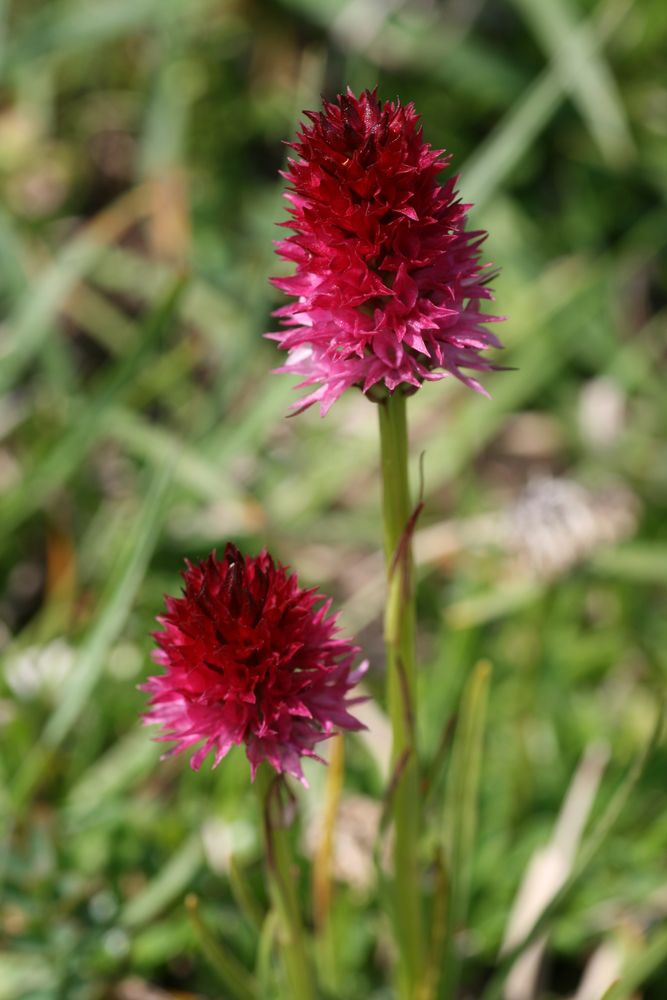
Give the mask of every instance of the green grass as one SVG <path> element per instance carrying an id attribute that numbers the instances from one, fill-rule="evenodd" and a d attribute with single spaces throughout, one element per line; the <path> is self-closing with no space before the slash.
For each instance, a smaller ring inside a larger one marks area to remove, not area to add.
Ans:
<path id="1" fill-rule="evenodd" d="M 426 506 L 420 527 L 440 526 L 443 547 L 420 569 L 420 701 L 433 836 L 423 846 L 430 858 L 443 834 L 442 802 L 465 793 L 466 811 L 443 850 L 463 859 L 456 896 L 462 934 L 445 932 L 469 996 L 497 996 L 506 967 L 497 957 L 513 900 L 533 853 L 545 844 L 585 748 L 605 744 L 610 757 L 571 878 L 544 916 L 549 956 L 544 997 L 571 996 L 591 953 L 602 943 L 615 947 L 623 972 L 607 997 L 661 1000 L 667 993 L 665 932 L 666 753 L 659 738 L 644 761 L 667 678 L 667 471 L 664 354 L 667 323 L 667 93 L 664 74 L 667 20 L 661 0 L 492 0 L 479 4 L 399 4 L 370 28 L 365 6 L 336 0 L 258 0 L 253 4 L 169 0 L 17 0 L 0 4 L 0 575 L 0 1000 L 123 1000 L 132 977 L 170 991 L 219 998 L 228 956 L 243 985 L 256 976 L 262 997 L 274 990 L 273 925 L 256 926 L 266 904 L 255 806 L 242 753 L 195 776 L 184 758 L 158 762 L 159 750 L 139 724 L 154 621 L 164 594 L 178 589 L 181 564 L 231 540 L 252 552 L 267 544 L 307 582 L 327 588 L 363 627 L 359 637 L 372 664 L 370 687 L 382 699 L 381 631 L 374 556 L 380 546 L 376 420 L 370 404 L 352 392 L 322 422 L 315 411 L 284 420 L 293 393 L 288 378 L 269 373 L 279 360 L 263 334 L 280 299 L 268 283 L 281 208 L 279 169 L 302 110 L 349 84 L 416 102 L 428 140 L 453 152 L 474 224 L 489 229 L 488 256 L 503 269 L 495 285 L 508 371 L 486 377 L 491 402 L 448 382 L 427 386 L 410 401 L 414 482 L 425 450 Z M 499 542 L 505 511 L 532 476 L 546 472 L 578 481 L 604 497 L 620 483 L 636 504 L 628 530 L 549 579 L 527 579 Z M 383 945 L 388 929 L 376 901 L 339 884 L 329 924 L 339 998 L 387 997 Z M 345 793 L 380 794 L 378 765 L 364 743 L 349 740 Z M 467 681 L 480 659 L 492 663 L 483 739 Z M 300 798 L 304 818 L 323 801 L 323 775 L 313 771 L 311 793 Z M 468 688 L 467 726 L 452 743 L 450 724 Z M 621 416 L 604 442 L 609 398 Z M 433 864 L 432 905 L 437 912 L 440 872 Z M 481 523 L 495 524 L 496 542 L 478 534 Z M 466 760 L 480 781 L 466 786 Z"/>

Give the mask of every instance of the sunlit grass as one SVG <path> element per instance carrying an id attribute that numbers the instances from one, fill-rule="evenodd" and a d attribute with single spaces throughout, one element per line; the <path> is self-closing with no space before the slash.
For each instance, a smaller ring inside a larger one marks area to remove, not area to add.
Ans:
<path id="1" fill-rule="evenodd" d="M 571 996 L 594 949 L 609 945 L 625 974 L 613 1000 L 639 989 L 655 1000 L 666 992 L 664 919 L 665 751 L 659 743 L 638 775 L 631 770 L 651 737 L 665 680 L 667 558 L 664 360 L 667 296 L 664 250 L 667 229 L 664 59 L 667 27 L 661 4 L 539 2 L 387 6 L 329 0 L 273 0 L 251 6 L 218 1 L 0 2 L 0 390 L 0 616 L 1 852 L 0 1000 L 126 998 L 129 978 L 213 998 L 221 989 L 182 901 L 197 893 L 203 924 L 263 983 L 271 981 L 270 939 L 257 943 L 251 908 L 266 903 L 246 762 L 235 754 L 214 774 L 164 760 L 138 723 L 154 618 L 165 592 L 176 592 L 181 563 L 231 539 L 254 553 L 266 542 L 308 582 L 327 585 L 350 615 L 372 664 L 369 687 L 382 696 L 375 415 L 360 395 L 348 394 L 322 423 L 315 411 L 284 420 L 293 392 L 263 331 L 271 328 L 274 221 L 282 217 L 278 171 L 301 110 L 349 82 L 417 103 L 428 139 L 453 151 L 475 222 L 490 231 L 488 254 L 502 269 L 495 286 L 509 368 L 487 378 L 490 402 L 448 383 L 425 387 L 411 402 L 414 456 L 424 450 L 426 552 L 420 568 L 420 695 L 434 818 L 444 788 L 464 788 L 460 761 L 478 759 L 477 737 L 455 751 L 449 777 L 450 724 L 475 663 L 491 662 L 474 851 L 457 830 L 456 850 L 465 858 L 463 980 L 473 997 L 498 990 L 493 976 L 513 900 L 533 854 L 547 843 L 578 764 L 592 744 L 609 754 L 590 815 L 593 837 L 615 796 L 628 793 L 618 817 L 547 920 L 551 964 L 548 995 Z M 501 529 L 531 477 L 546 474 L 580 483 L 595 497 L 623 487 L 632 498 L 630 520 L 610 541 L 593 528 L 586 549 L 552 575 L 532 576 Z M 381 914 L 350 885 L 339 885 L 331 917 L 340 997 L 382 997 L 385 931 Z M 373 746 L 349 740 L 345 793 L 380 794 L 381 735 Z M 314 772 L 303 824 L 322 802 L 324 777 Z M 57 649 L 66 674 L 55 688 L 40 681 Z"/>

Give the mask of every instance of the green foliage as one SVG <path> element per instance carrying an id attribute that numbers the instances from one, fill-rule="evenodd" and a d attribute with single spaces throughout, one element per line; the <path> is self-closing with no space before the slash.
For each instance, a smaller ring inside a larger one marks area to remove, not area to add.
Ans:
<path id="1" fill-rule="evenodd" d="M 128 998 L 131 978 L 172 991 L 219 997 L 227 975 L 239 996 L 275 989 L 275 925 L 268 922 L 255 806 L 242 753 L 195 776 L 182 758 L 164 761 L 137 720 L 145 698 L 135 689 L 150 669 L 150 629 L 183 563 L 230 539 L 253 552 L 266 544 L 306 580 L 333 592 L 372 663 L 369 686 L 382 699 L 377 439 L 372 405 L 350 392 L 322 422 L 315 411 L 284 421 L 292 394 L 289 378 L 270 375 L 277 353 L 260 335 L 271 327 L 274 222 L 284 218 L 277 172 L 302 110 L 349 84 L 416 102 L 429 140 L 452 151 L 474 222 L 489 231 L 488 254 L 503 270 L 494 282 L 510 370 L 486 378 L 490 402 L 451 384 L 428 385 L 410 401 L 414 481 L 418 455 L 425 450 L 426 508 L 419 526 L 420 706 L 434 835 L 423 844 L 429 906 L 438 911 L 443 800 L 465 799 L 461 828 L 445 830 L 444 855 L 461 861 L 453 891 L 460 926 L 446 930 L 450 961 L 462 958 L 462 991 L 493 996 L 508 965 L 497 963 L 509 911 L 530 858 L 547 840 L 584 748 L 603 742 L 611 755 L 572 876 L 541 919 L 550 951 L 549 996 L 572 996 L 590 954 L 601 944 L 613 945 L 622 970 L 607 998 L 665 997 L 665 748 L 659 740 L 639 771 L 667 676 L 667 571 L 664 346 L 667 311 L 667 91 L 664 76 L 667 19 L 662 2 L 560 0 L 369 4 L 344 0 L 186 0 L 16 0 L 0 4 L 0 642 L 4 666 L 0 674 L 0 1000 Z M 625 527 L 604 543 L 608 506 L 595 507 L 587 550 L 550 573 L 527 574 L 523 564 L 534 538 L 507 540 L 508 510 L 531 476 L 546 473 L 580 482 L 605 499 L 620 484 L 631 498 Z M 368 887 L 339 883 L 329 917 L 340 997 L 386 997 L 387 926 Z M 345 793 L 379 795 L 377 748 L 349 740 Z M 483 739 L 470 691 L 454 726 L 473 663 L 492 662 Z M 322 801 L 322 783 L 314 768 L 311 793 L 299 797 L 304 828 Z M 299 883 L 307 913 L 309 887 L 304 864 Z"/>

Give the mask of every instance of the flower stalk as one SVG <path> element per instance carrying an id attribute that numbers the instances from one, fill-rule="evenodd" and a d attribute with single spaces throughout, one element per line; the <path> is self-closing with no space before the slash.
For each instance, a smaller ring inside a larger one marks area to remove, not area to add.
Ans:
<path id="1" fill-rule="evenodd" d="M 301 918 L 294 867 L 289 844 L 289 830 L 286 824 L 280 799 L 280 785 L 283 781 L 268 764 L 262 763 L 257 770 L 255 782 L 262 811 L 265 849 L 269 880 L 269 889 L 273 906 L 278 918 L 278 939 L 290 1000 L 315 1000 L 316 996 L 312 969 L 306 947 L 305 934 Z"/>
<path id="2" fill-rule="evenodd" d="M 414 1000 L 420 982 L 423 963 L 423 920 L 420 887 L 418 852 L 420 814 L 417 749 L 415 735 L 415 601 L 410 529 L 412 511 L 408 473 L 408 445 L 405 395 L 397 391 L 378 404 L 380 432 L 385 559 L 387 570 L 387 588 L 384 625 L 387 665 L 387 695 L 393 738 L 392 748 L 393 784 L 391 806 L 394 828 L 394 874 L 393 897 L 394 923 L 399 953 L 399 996 L 405 1000 Z"/>

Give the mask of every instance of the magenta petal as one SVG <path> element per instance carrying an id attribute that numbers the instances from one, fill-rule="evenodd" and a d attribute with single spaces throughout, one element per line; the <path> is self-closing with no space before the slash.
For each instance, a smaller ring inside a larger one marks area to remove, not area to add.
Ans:
<path id="1" fill-rule="evenodd" d="M 142 721 L 160 726 L 156 740 L 174 744 L 169 753 L 193 750 L 191 766 L 196 771 L 213 751 L 215 768 L 234 745 L 245 744 L 253 778 L 257 767 L 264 759 L 280 773 L 288 773 L 306 784 L 300 762 L 303 756 L 318 758 L 313 748 L 336 728 L 355 730 L 364 727 L 348 710 L 361 699 L 349 695 L 367 664 L 351 669 L 358 649 L 351 641 L 340 637 L 330 602 L 314 589 L 300 589 L 297 578 L 263 551 L 256 558 L 246 557 L 229 544 L 221 560 L 213 553 L 200 564 L 187 563 L 182 597 L 166 597 L 167 613 L 159 617 L 163 629 L 155 633 L 162 674 L 150 677 L 139 687 L 151 696 Z M 322 405 L 331 405 L 336 389 L 324 384 L 315 390 Z"/>
<path id="2" fill-rule="evenodd" d="M 376 92 L 364 91 L 358 98 L 350 91 L 333 102 L 324 101 L 322 112 L 308 112 L 295 142 L 289 144 L 296 154 L 283 174 L 290 186 L 286 194 L 291 218 L 284 223 L 295 235 L 275 242 L 278 255 L 296 266 L 294 275 L 272 280 L 277 287 L 298 300 L 276 311 L 284 329 L 269 335 L 289 356 L 279 371 L 295 371 L 311 391 L 293 407 L 298 412 L 318 402 L 323 415 L 347 388 L 358 385 L 365 393 L 381 381 L 389 391 L 453 374 L 479 392 L 479 382 L 463 374 L 462 369 L 485 371 L 495 367 L 481 352 L 502 346 L 484 325 L 502 318 L 481 313 L 480 304 L 492 296 L 487 285 L 496 273 L 480 260 L 484 231 L 467 230 L 467 210 L 456 192 L 456 176 L 439 183 L 438 176 L 451 159 L 425 142 L 414 106 L 394 102 L 378 103 Z"/>

